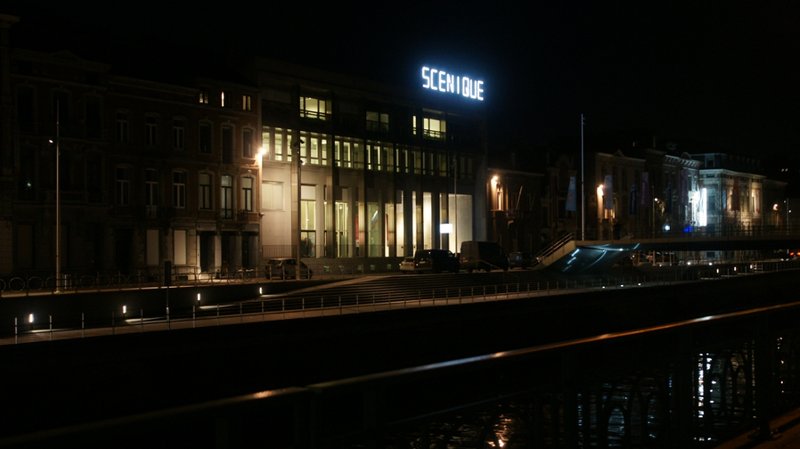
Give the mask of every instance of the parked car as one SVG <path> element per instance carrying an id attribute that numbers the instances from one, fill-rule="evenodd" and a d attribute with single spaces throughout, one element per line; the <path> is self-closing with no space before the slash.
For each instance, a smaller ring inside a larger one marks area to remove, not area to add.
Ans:
<path id="1" fill-rule="evenodd" d="M 437 273 L 445 271 L 449 271 L 454 273 L 458 272 L 460 268 L 458 258 L 451 251 L 443 249 L 425 249 L 416 251 L 415 255 L 413 259 L 414 263 L 413 272 L 421 273 L 422 272 L 430 272 Z"/>
<path id="2" fill-rule="evenodd" d="M 509 263 L 509 268 L 520 268 L 524 269 L 529 268 L 536 265 L 536 261 L 532 253 L 524 251 L 516 251 L 509 253 L 508 259 Z"/>
<path id="3" fill-rule="evenodd" d="M 505 252 L 501 246 L 495 242 L 481 241 L 465 241 L 461 243 L 460 262 L 460 267 L 470 272 L 482 269 L 488 271 L 495 269 L 509 270 L 509 261 Z"/>
<path id="4" fill-rule="evenodd" d="M 266 270 L 266 275 L 268 279 L 295 279 L 297 271 L 296 272 L 297 264 L 296 259 L 292 258 L 272 258 L 267 261 Z M 313 272 L 304 262 L 300 261 L 300 274 L 302 279 L 311 279 Z"/>
<path id="5" fill-rule="evenodd" d="M 406 257 L 399 263 L 399 268 L 402 273 L 415 273 L 415 266 L 414 257 Z"/>

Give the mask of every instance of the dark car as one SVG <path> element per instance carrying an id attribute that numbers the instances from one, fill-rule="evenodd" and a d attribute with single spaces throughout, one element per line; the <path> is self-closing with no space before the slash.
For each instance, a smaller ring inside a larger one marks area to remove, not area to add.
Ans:
<path id="1" fill-rule="evenodd" d="M 529 268 L 535 265 L 536 263 L 534 256 L 530 252 L 520 251 L 510 252 L 508 258 L 509 264 L 509 268 L 523 268 L 521 269 Z"/>
<path id="2" fill-rule="evenodd" d="M 507 255 L 501 246 L 495 242 L 481 241 L 465 241 L 461 243 L 460 262 L 461 268 L 465 269 L 470 273 L 474 270 L 484 270 L 489 271 L 496 269 L 508 270 L 509 266 L 509 261 Z"/>
<path id="3" fill-rule="evenodd" d="M 450 271 L 456 273 L 459 271 L 459 262 L 457 257 L 451 251 L 443 249 L 425 249 L 416 251 L 414 258 L 414 272 L 430 272 L 437 273 L 445 271 Z"/>
<path id="4" fill-rule="evenodd" d="M 297 263 L 295 258 L 272 258 L 267 261 L 266 270 L 266 275 L 268 279 L 296 279 L 296 271 Z M 300 264 L 300 273 L 302 279 L 310 279 L 314 272 L 301 261 Z"/>

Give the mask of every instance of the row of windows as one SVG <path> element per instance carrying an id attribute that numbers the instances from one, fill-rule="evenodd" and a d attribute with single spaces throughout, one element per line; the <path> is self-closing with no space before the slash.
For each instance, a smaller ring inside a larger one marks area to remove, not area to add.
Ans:
<path id="1" fill-rule="evenodd" d="M 328 166 L 332 163 L 337 167 L 412 174 L 443 176 L 451 176 L 454 171 L 461 177 L 469 177 L 473 167 L 472 158 L 464 155 L 453 156 L 441 151 L 427 151 L 420 148 L 375 141 L 366 141 L 338 136 L 334 138 L 332 155 L 328 137 L 320 134 L 304 132 L 297 133 L 300 142 L 293 148 L 295 132 L 290 129 L 266 127 L 262 127 L 262 143 L 267 161 L 292 162 L 295 152 L 299 152 L 299 156 L 304 164 Z"/>
<path id="2" fill-rule="evenodd" d="M 223 162 L 231 162 L 234 148 L 234 127 L 229 124 L 220 125 L 220 142 L 215 142 L 213 135 L 213 123 L 203 121 L 198 123 L 198 153 L 203 154 L 212 154 L 216 143 L 220 143 L 223 155 Z M 170 138 L 172 148 L 178 151 L 184 151 L 186 147 L 186 121 L 182 119 L 173 119 Z M 144 143 L 148 146 L 159 146 L 161 141 L 159 124 L 156 117 L 149 116 L 145 118 L 144 137 Z M 118 112 L 116 116 L 116 142 L 122 144 L 130 144 L 130 123 L 126 112 Z M 251 128 L 243 128 L 241 136 L 241 155 L 245 158 L 254 158 L 254 140 L 255 134 Z"/>
<path id="3" fill-rule="evenodd" d="M 242 111 L 252 111 L 252 96 L 247 94 L 242 94 L 239 98 L 240 100 L 238 104 Z M 232 95 L 229 95 L 226 100 L 226 92 L 222 89 L 219 93 L 218 101 L 218 105 L 223 108 L 229 107 L 233 107 Z M 209 90 L 201 90 L 198 94 L 198 104 L 210 104 Z"/>
<path id="4" fill-rule="evenodd" d="M 219 176 L 219 184 L 215 186 L 213 173 L 201 172 L 197 174 L 196 188 L 197 208 L 201 211 L 210 211 L 215 209 L 215 198 L 214 191 L 218 192 L 220 218 L 233 218 L 233 213 L 235 209 L 234 188 L 234 176 L 225 174 Z M 154 217 L 162 203 L 158 170 L 151 168 L 144 170 L 144 183 L 143 188 L 144 204 L 149 216 Z M 133 169 L 127 166 L 116 166 L 115 171 L 115 179 L 114 202 L 116 206 L 129 206 L 131 202 L 131 189 Z M 171 172 L 170 184 L 171 188 L 169 205 L 177 209 L 185 209 L 187 205 L 187 189 L 189 185 L 188 172 L 183 170 L 175 170 Z M 241 176 L 238 181 L 239 194 L 237 200 L 240 212 L 254 212 L 254 187 L 255 179 L 251 176 Z"/>
<path id="5" fill-rule="evenodd" d="M 300 117 L 326 121 L 330 119 L 332 107 L 329 100 L 305 96 L 300 96 L 299 101 Z M 445 140 L 446 132 L 446 122 L 444 119 L 431 117 L 423 117 L 423 123 L 422 134 L 424 138 L 435 140 Z M 373 132 L 389 133 L 390 128 L 390 117 L 388 113 L 371 110 L 366 110 L 366 130 Z M 417 116 L 412 116 L 412 131 L 413 135 L 417 135 L 418 131 L 417 126 Z"/>

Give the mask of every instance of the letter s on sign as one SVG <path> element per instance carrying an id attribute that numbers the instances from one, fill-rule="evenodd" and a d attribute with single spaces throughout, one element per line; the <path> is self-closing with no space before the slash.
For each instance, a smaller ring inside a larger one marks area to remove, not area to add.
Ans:
<path id="1" fill-rule="evenodd" d="M 426 66 L 423 66 L 421 70 L 421 74 L 424 81 L 423 86 L 423 88 L 431 88 L 430 68 Z"/>

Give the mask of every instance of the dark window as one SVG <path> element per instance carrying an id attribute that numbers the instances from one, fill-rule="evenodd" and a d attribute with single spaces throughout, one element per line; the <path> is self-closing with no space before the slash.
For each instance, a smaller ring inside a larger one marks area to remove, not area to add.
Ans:
<path id="1" fill-rule="evenodd" d="M 98 139 L 102 137 L 102 111 L 100 98 L 91 96 L 86 98 L 86 134 L 88 138 Z"/>
<path id="2" fill-rule="evenodd" d="M 35 131 L 35 117 L 34 94 L 33 88 L 26 86 L 19 86 L 17 92 L 17 117 L 20 129 L 23 133 L 30 133 Z"/>
<path id="3" fill-rule="evenodd" d="M 248 158 L 253 158 L 253 131 L 249 129 L 244 129 L 242 135 L 242 141 L 243 157 Z"/>
<path id="4" fill-rule="evenodd" d="M 210 124 L 206 123 L 200 123 L 199 128 L 199 149 L 200 153 L 205 154 L 212 154 L 212 149 L 211 145 L 212 141 L 212 135 L 211 128 Z"/>
<path id="5" fill-rule="evenodd" d="M 233 135 L 232 128 L 227 126 L 222 126 L 222 163 L 231 163 L 233 159 Z"/>

